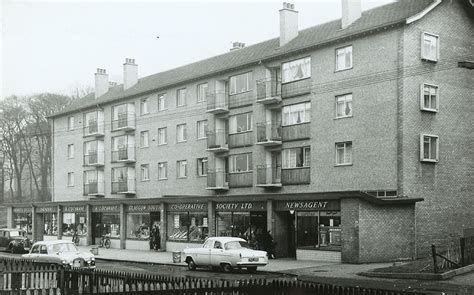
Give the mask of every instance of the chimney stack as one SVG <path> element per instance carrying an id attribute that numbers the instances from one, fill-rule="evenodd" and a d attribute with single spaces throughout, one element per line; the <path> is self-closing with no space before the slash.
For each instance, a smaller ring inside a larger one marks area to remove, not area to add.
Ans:
<path id="1" fill-rule="evenodd" d="M 135 85 L 138 81 L 138 66 L 139 65 L 135 64 L 135 59 L 127 58 L 126 57 L 123 67 L 124 90 L 125 90 Z"/>
<path id="2" fill-rule="evenodd" d="M 280 47 L 286 44 L 298 36 L 298 12 L 294 8 L 294 4 L 283 2 L 283 9 L 280 10 Z"/>
<path id="3" fill-rule="evenodd" d="M 342 0 L 342 11 L 341 28 L 344 29 L 349 26 L 361 17 L 361 0 Z"/>
<path id="4" fill-rule="evenodd" d="M 109 81 L 109 89 L 115 87 L 117 84 L 117 82 L 113 81 Z"/>
<path id="5" fill-rule="evenodd" d="M 245 43 L 237 42 L 233 42 L 232 45 L 233 43 L 233 47 L 229 50 L 232 51 L 233 51 L 241 49 L 245 47 Z"/>
<path id="6" fill-rule="evenodd" d="M 95 97 L 96 99 L 101 96 L 108 92 L 109 86 L 109 80 L 108 82 L 109 77 L 105 69 L 103 69 L 97 68 L 97 72 L 95 74 Z"/>

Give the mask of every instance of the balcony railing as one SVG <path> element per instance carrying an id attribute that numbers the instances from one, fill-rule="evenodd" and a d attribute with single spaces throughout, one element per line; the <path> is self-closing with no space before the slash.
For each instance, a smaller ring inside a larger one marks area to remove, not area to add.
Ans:
<path id="1" fill-rule="evenodd" d="M 281 181 L 283 185 L 300 184 L 309 184 L 310 182 L 310 167 L 299 167 L 301 168 L 282 169 L 281 177 Z"/>
<path id="2" fill-rule="evenodd" d="M 284 126 L 282 128 L 282 140 L 285 141 L 289 141 L 303 139 L 307 139 L 311 137 L 310 130 L 310 122 L 306 122 L 306 123 Z"/>
<path id="3" fill-rule="evenodd" d="M 135 128 L 135 119 L 134 114 L 130 113 L 125 114 L 117 116 L 120 118 L 112 121 L 112 131 L 119 130 L 134 130 Z"/>
<path id="4" fill-rule="evenodd" d="M 245 146 L 249 146 L 253 145 L 254 140 L 253 131 L 248 131 L 244 132 L 231 134 L 229 134 L 229 148 L 240 147 Z"/>
<path id="5" fill-rule="evenodd" d="M 256 81 L 257 91 L 257 102 L 265 104 L 276 103 L 281 102 L 281 82 L 275 79 L 264 79 Z"/>
<path id="6" fill-rule="evenodd" d="M 262 187 L 266 187 L 270 188 L 274 187 L 277 188 L 282 186 L 281 179 L 281 166 L 262 165 L 258 165 L 260 166 L 257 166 L 257 186 Z"/>
<path id="7" fill-rule="evenodd" d="M 253 90 L 249 90 L 251 91 L 248 91 L 236 94 L 229 95 L 229 108 L 235 108 L 250 105 L 252 104 L 255 98 L 254 99 L 254 94 Z"/>
<path id="8" fill-rule="evenodd" d="M 262 122 L 257 124 L 257 144 L 268 146 L 281 145 L 282 137 L 282 127 L 280 122 Z"/>
<path id="9" fill-rule="evenodd" d="M 112 181 L 112 194 L 135 194 L 135 179 L 125 179 L 117 181 Z"/>
<path id="10" fill-rule="evenodd" d="M 207 189 L 218 190 L 228 190 L 228 184 L 227 173 L 222 169 L 223 170 L 217 169 L 213 170 L 208 170 L 207 175 Z"/>
<path id="11" fill-rule="evenodd" d="M 88 154 L 84 155 L 84 166 L 103 166 L 104 164 L 104 152 L 102 151 L 88 151 Z"/>
<path id="12" fill-rule="evenodd" d="M 229 187 L 232 188 L 245 187 L 249 187 L 253 186 L 253 173 L 252 171 L 248 171 L 246 172 L 229 173 L 228 177 L 229 179 Z"/>
<path id="13" fill-rule="evenodd" d="M 89 121 L 86 126 L 83 127 L 83 133 L 84 137 L 91 136 L 103 136 L 104 134 L 104 124 L 98 124 L 98 122 L 96 121 Z"/>
<path id="14" fill-rule="evenodd" d="M 121 148 L 112 151 L 112 162 L 135 162 L 135 147 L 133 146 L 127 146 L 129 147 Z"/>
<path id="15" fill-rule="evenodd" d="M 90 182 L 84 184 L 84 195 L 92 195 L 103 196 L 104 194 L 104 182 Z"/>
<path id="16" fill-rule="evenodd" d="M 228 135 L 226 131 L 224 130 L 218 130 L 214 131 L 209 131 L 205 134 L 207 134 L 207 150 L 210 151 L 217 152 L 221 152 L 228 151 Z"/>
<path id="17" fill-rule="evenodd" d="M 307 94 L 311 92 L 311 83 L 312 79 L 311 78 L 307 78 L 307 79 L 300 80 L 283 84 L 282 83 L 281 90 L 281 94 L 282 98 L 292 97 L 295 96 Z"/>
<path id="18" fill-rule="evenodd" d="M 225 92 L 226 91 L 216 91 L 218 92 L 211 93 L 207 92 L 206 94 L 207 104 L 207 112 L 215 114 L 224 113 L 228 112 L 229 110 L 229 104 L 228 97 Z"/>

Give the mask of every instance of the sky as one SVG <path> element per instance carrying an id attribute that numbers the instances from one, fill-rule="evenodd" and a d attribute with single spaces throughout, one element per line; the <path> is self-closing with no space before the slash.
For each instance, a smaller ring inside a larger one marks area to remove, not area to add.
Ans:
<path id="1" fill-rule="evenodd" d="M 50 92 L 68 95 L 79 89 L 93 87 L 96 68 L 106 68 L 110 81 L 122 82 L 124 58 L 135 58 L 140 78 L 220 54 L 228 52 L 234 42 L 242 42 L 249 45 L 277 37 L 279 33 L 279 11 L 282 7 L 282 1 L 267 0 L 261 1 L 176 1 L 170 2 L 146 0 L 138 1 L 101 0 L 67 1 L 0 0 L 1 33 L 0 48 L 0 99 L 12 95 L 22 96 Z M 341 18 L 341 0 L 336 0 L 293 1 L 298 12 L 299 30 Z M 385 4 L 394 0 L 362 0 L 362 11 Z"/>

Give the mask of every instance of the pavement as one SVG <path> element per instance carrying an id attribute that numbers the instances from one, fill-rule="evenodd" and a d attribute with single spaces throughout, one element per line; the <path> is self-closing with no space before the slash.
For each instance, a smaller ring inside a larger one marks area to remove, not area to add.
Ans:
<path id="1" fill-rule="evenodd" d="M 275 259 L 270 259 L 267 266 L 258 268 L 259 271 L 281 273 L 298 276 L 299 280 L 340 285 L 341 286 L 360 286 L 366 288 L 382 288 L 392 290 L 420 290 L 434 292 L 428 294 L 459 295 L 474 295 L 474 271 L 445 280 L 441 281 L 432 281 L 372 278 L 360 276 L 358 273 L 370 271 L 378 268 L 391 266 L 393 263 L 349 264 L 333 263 L 329 262 L 307 261 L 298 260 L 287 258 L 279 258 Z M 97 260 L 116 261 L 180 266 L 184 267 L 187 265 L 183 262 L 173 263 L 173 252 L 161 252 L 123 249 L 112 249 L 98 248 Z M 91 246 L 79 246 L 79 249 L 86 252 L 91 250 Z"/>

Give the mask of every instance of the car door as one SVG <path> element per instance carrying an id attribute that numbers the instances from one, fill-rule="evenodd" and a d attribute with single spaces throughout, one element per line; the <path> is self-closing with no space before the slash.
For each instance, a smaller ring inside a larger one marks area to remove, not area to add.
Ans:
<path id="1" fill-rule="evenodd" d="M 205 265 L 210 265 L 211 261 L 211 250 L 213 246 L 213 240 L 209 240 L 204 243 L 204 244 L 202 248 L 197 249 L 196 254 L 196 259 L 195 263 L 198 265 L 207 266 Z"/>
<path id="2" fill-rule="evenodd" d="M 223 244 L 219 241 L 216 240 L 212 249 L 211 250 L 211 265 L 214 266 L 219 266 L 223 259 L 224 250 L 223 248 Z"/>
<path id="3" fill-rule="evenodd" d="M 36 259 L 39 253 L 40 245 L 34 245 L 32 248 L 30 253 L 25 255 L 25 257 L 29 258 L 30 259 Z"/>

